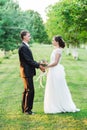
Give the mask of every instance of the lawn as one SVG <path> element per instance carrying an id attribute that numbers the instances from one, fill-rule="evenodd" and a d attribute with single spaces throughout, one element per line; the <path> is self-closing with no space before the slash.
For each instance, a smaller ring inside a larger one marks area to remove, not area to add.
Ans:
<path id="1" fill-rule="evenodd" d="M 35 94 L 33 110 L 37 114 L 33 115 L 24 115 L 21 111 L 21 103 L 23 88 L 23 84 L 19 74 L 19 62 L 18 57 L 17 50 L 8 58 L 7 59 L 3 59 L 1 63 L 0 64 L 0 130 L 87 130 L 87 50 L 83 49 L 79 49 L 79 58 L 78 60 L 74 60 L 72 56 L 66 56 L 66 54 L 64 50 L 63 55 L 61 63 L 64 65 L 66 74 L 66 79 L 74 101 L 77 107 L 81 109 L 81 111 L 76 113 L 54 114 L 44 114 L 43 108 L 44 94 L 46 79 L 46 77 L 44 77 L 43 82 L 44 88 L 39 87 L 39 81 L 36 81 L 36 80 L 40 73 L 40 71 L 38 68 L 37 72 L 37 76 L 34 77 L 35 90 Z M 48 45 L 49 46 L 39 45 L 34 45 L 31 47 L 35 60 L 38 61 L 42 59 L 47 59 L 45 60 L 49 61 L 51 52 L 52 52 L 53 47 Z"/>

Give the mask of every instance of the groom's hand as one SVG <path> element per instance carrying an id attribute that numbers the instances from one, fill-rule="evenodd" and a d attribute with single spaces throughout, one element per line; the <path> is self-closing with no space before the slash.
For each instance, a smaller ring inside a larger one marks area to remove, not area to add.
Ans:
<path id="1" fill-rule="evenodd" d="M 41 64 L 39 67 L 42 72 L 45 72 L 45 66 L 44 68 Z"/>

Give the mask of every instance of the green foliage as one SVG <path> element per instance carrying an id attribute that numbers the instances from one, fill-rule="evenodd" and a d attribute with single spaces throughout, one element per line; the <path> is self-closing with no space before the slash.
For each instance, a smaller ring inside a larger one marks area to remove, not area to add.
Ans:
<path id="1" fill-rule="evenodd" d="M 67 43 L 70 43 L 76 46 L 77 45 L 78 45 L 83 42 L 86 43 L 87 39 L 87 1 L 83 1 L 73 0 L 72 1 L 68 0 L 61 0 L 61 1 L 57 3 L 53 6 L 48 7 L 47 12 L 48 20 L 46 24 L 46 28 L 48 33 L 48 35 L 51 39 L 53 35 L 59 35 L 59 34 L 63 36 L 63 37 Z"/>
<path id="2" fill-rule="evenodd" d="M 24 21 L 25 25 L 24 23 L 25 28 L 29 30 L 31 34 L 32 40 L 35 42 L 39 42 L 39 43 L 43 42 L 47 42 L 48 38 L 45 28 L 44 23 L 43 25 L 43 21 L 39 13 L 35 12 L 32 10 L 27 10 L 29 11 L 25 11 L 23 15 L 24 15 L 24 19 L 25 23 Z"/>
<path id="3" fill-rule="evenodd" d="M 6 50 L 6 51 L 9 50 L 13 50 L 16 46 L 17 48 L 17 44 L 16 44 L 19 40 L 18 41 L 19 37 L 19 34 L 18 36 L 20 28 L 19 27 L 18 20 L 19 12 L 19 8 L 18 4 L 14 3 L 10 0 L 11 1 L 7 1 L 4 6 L 0 9 L 0 13 L 1 17 L 0 22 L 0 31 L 1 29 L 0 34 L 0 48 L 2 48 Z"/>
<path id="4" fill-rule="evenodd" d="M 6 5 L 4 4 L 10 0 L 0 0 L 0 7 Z"/>
<path id="5" fill-rule="evenodd" d="M 19 42 L 21 42 L 20 35 L 20 31 L 23 30 L 29 30 L 29 31 L 31 34 L 32 40 L 31 38 L 31 43 L 36 42 L 44 43 L 47 42 L 48 38 L 42 19 L 38 13 L 33 11 L 34 10 L 25 11 L 21 11 L 17 2 L 16 3 L 11 0 L 1 0 L 0 3 L 0 48 L 1 48 L 7 51 L 9 50 L 13 50 L 18 47 Z"/>
<path id="6" fill-rule="evenodd" d="M 0 65 L 2 63 L 3 59 L 4 58 L 0 58 Z"/>

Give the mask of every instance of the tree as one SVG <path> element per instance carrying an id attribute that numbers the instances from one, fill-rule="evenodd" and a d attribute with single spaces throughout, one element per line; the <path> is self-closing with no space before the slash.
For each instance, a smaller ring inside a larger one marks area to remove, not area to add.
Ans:
<path id="1" fill-rule="evenodd" d="M 44 43 L 46 42 L 48 37 L 46 32 L 45 27 L 43 23 L 42 19 L 39 13 L 32 11 L 34 10 L 23 11 L 20 9 L 18 3 L 16 3 L 11 0 L 1 0 L 0 3 L 0 48 L 7 50 L 5 51 L 12 50 L 18 47 L 18 45 L 17 43 L 21 42 L 20 41 L 19 34 L 21 30 L 25 30 L 25 29 L 30 31 L 32 38 L 32 42 L 41 42 L 39 43 L 44 42 Z"/>
<path id="2" fill-rule="evenodd" d="M 48 7 L 47 12 L 48 19 L 46 24 L 46 28 L 48 33 L 48 35 L 51 39 L 53 35 L 57 35 L 58 34 L 62 35 L 66 42 L 69 43 L 70 43 L 75 46 L 80 44 L 82 42 L 86 42 L 87 40 L 87 12 L 86 14 L 87 10 L 87 2 L 85 0 L 81 1 L 83 0 L 78 1 L 80 0 L 71 0 L 73 1 L 67 0 L 61 0 L 61 1 L 57 3 L 53 6 Z"/>
<path id="3" fill-rule="evenodd" d="M 43 23 L 43 21 L 39 13 L 37 12 L 32 11 L 34 10 L 29 10 L 27 11 L 24 12 L 25 23 L 24 21 L 25 25 L 24 24 L 25 28 L 29 30 L 31 34 L 32 38 L 34 42 L 40 42 L 41 44 L 41 42 L 45 43 L 48 39 L 47 33 L 46 32 L 45 27 Z"/>
<path id="4" fill-rule="evenodd" d="M 0 15 L 1 13 L 0 17 L 1 15 L 0 24 L 1 31 L 0 34 L 0 48 L 4 49 L 8 51 L 8 50 L 12 50 L 17 47 L 16 41 L 17 43 L 18 41 L 18 39 L 19 35 L 18 37 L 19 29 L 20 31 L 18 16 L 19 18 L 19 8 L 18 4 L 15 3 L 10 0 L 8 0 L 3 6 L 3 8 L 1 5 Z"/>

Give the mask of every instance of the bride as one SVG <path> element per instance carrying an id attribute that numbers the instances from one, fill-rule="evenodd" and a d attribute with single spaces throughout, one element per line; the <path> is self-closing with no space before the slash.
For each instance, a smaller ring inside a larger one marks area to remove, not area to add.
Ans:
<path id="1" fill-rule="evenodd" d="M 51 60 L 49 65 L 45 68 L 49 68 L 48 75 L 47 74 L 47 79 L 45 91 L 44 102 L 44 112 L 47 113 L 60 113 L 65 112 L 63 113 L 68 112 L 77 112 L 81 110 L 79 109 L 77 109 L 75 104 L 74 103 L 72 99 L 71 94 L 68 87 L 66 82 L 64 68 L 60 63 L 62 54 L 62 50 L 65 46 L 65 44 L 61 36 L 55 36 L 52 41 L 52 43 L 55 47 L 55 48 L 52 53 L 51 56 Z"/>

